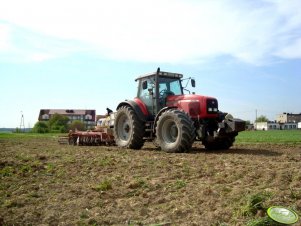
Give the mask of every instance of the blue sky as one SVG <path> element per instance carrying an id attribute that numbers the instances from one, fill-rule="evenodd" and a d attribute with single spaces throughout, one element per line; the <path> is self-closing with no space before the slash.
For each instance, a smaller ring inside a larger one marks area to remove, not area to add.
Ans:
<path id="1" fill-rule="evenodd" d="M 206 0 L 160 0 L 146 1 L 142 0 L 114 1 L 91 0 L 87 1 L 56 0 L 48 1 L 31 0 L 23 1 L 0 1 L 0 127 L 19 127 L 22 110 L 26 127 L 31 126 L 37 121 L 39 110 L 43 108 L 96 109 L 98 114 L 104 114 L 106 106 L 114 110 L 121 100 L 135 98 L 137 85 L 133 80 L 139 75 L 154 71 L 160 66 L 161 70 L 181 73 L 195 78 L 198 86 L 192 90 L 199 94 L 217 97 L 220 110 L 231 113 L 235 116 L 247 120 L 254 121 L 256 108 L 259 115 L 266 115 L 270 120 L 274 120 L 277 114 L 284 112 L 301 113 L 301 15 L 299 11 L 301 7 L 301 1 L 297 0 L 212 1 Z"/>

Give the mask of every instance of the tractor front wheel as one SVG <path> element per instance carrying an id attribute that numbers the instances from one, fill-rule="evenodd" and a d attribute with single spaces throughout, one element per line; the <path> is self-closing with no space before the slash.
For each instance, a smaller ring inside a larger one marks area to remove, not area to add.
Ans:
<path id="1" fill-rule="evenodd" d="M 144 134 L 144 124 L 137 116 L 135 112 L 131 107 L 127 106 L 124 106 L 118 109 L 115 117 L 114 128 L 114 135 L 117 146 L 122 147 L 134 149 L 139 149 L 143 146 L 144 142 L 143 138 Z"/>
<path id="2" fill-rule="evenodd" d="M 191 147 L 194 141 L 195 135 L 195 128 L 193 122 L 189 116 L 184 112 L 177 109 L 170 109 L 163 113 L 159 118 L 157 123 L 156 132 L 156 138 L 158 143 L 162 150 L 169 152 L 185 152 L 192 148 Z"/>
<path id="3" fill-rule="evenodd" d="M 207 150 L 227 150 L 232 146 L 234 141 L 235 141 L 235 138 L 229 137 L 227 138 L 225 138 L 211 142 L 203 142 L 204 145 Z"/>

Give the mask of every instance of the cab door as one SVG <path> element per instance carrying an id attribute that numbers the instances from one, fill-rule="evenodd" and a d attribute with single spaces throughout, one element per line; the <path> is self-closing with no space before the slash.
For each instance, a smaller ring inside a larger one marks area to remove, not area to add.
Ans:
<path id="1" fill-rule="evenodd" d="M 145 105 L 150 115 L 154 115 L 156 111 L 155 106 L 155 84 L 153 80 L 153 79 L 149 78 L 142 78 L 139 83 L 138 92 L 137 96 Z"/>

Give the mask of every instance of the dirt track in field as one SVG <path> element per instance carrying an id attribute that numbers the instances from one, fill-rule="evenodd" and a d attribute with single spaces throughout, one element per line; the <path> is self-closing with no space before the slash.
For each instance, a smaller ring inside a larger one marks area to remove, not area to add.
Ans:
<path id="1" fill-rule="evenodd" d="M 301 147 L 297 145 L 293 146 L 261 144 L 246 145 L 236 145 L 227 151 L 207 151 L 201 146 L 195 145 L 190 153 L 170 154 L 158 151 L 151 143 L 147 143 L 143 149 L 139 151 L 118 149 L 117 147 L 80 147 L 57 144 L 56 138 L 30 138 L 17 140 L 7 139 L 1 139 L 0 164 L 0 225 L 119 225 L 148 225 L 152 224 L 169 225 L 245 225 L 252 220 L 266 217 L 264 209 L 272 205 L 282 205 L 292 208 L 301 213 Z M 250 210 L 250 197 L 263 194 L 264 198 L 261 204 L 261 208 Z"/>

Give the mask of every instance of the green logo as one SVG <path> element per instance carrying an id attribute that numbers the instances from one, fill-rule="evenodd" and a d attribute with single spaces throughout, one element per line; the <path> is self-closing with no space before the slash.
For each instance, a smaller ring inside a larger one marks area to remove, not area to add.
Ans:
<path id="1" fill-rule="evenodd" d="M 287 208 L 278 206 L 272 206 L 274 207 L 270 207 L 267 211 L 268 216 L 275 221 L 284 224 L 293 224 L 297 222 L 298 220 L 298 214 L 293 211 Z"/>

